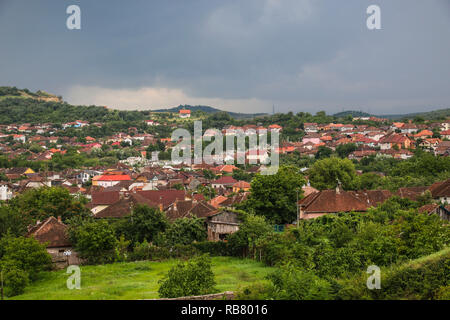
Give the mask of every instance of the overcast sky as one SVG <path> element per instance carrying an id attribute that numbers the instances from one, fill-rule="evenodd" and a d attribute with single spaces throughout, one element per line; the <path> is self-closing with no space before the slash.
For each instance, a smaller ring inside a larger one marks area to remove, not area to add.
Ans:
<path id="1" fill-rule="evenodd" d="M 158 1 L 148 0 L 0 0 L 0 84 L 45 91 L 61 95 L 72 104 L 96 104 L 121 109 L 153 109 L 171 107 L 181 104 L 210 105 L 224 110 L 242 112 L 272 112 L 272 104 L 279 112 L 324 110 L 331 113 L 347 110 L 360 110 L 378 114 L 415 112 L 450 107 L 450 0 L 444 0 L 162 0 Z M 374 3 L 381 7 L 382 30 L 368 30 L 366 26 L 366 8 Z M 75 3 L 81 7 L 81 30 L 67 30 L 66 25 L 66 7 Z"/>

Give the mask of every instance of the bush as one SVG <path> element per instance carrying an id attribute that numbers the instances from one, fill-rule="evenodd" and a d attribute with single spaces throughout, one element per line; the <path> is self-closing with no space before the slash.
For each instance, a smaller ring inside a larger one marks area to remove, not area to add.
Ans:
<path id="1" fill-rule="evenodd" d="M 239 300 L 268 300 L 272 298 L 273 293 L 275 289 L 271 283 L 263 283 L 259 282 L 254 284 L 253 284 L 241 289 L 237 291 L 236 295 L 236 299 Z"/>
<path id="2" fill-rule="evenodd" d="M 144 240 L 142 243 L 137 243 L 129 255 L 129 261 L 149 260 L 152 261 L 159 261 L 172 258 L 187 258 L 197 255 L 201 252 L 194 247 L 190 245 L 176 245 L 170 248 L 168 247 L 162 247 L 156 246 Z"/>
<path id="3" fill-rule="evenodd" d="M 21 270 L 28 274 L 31 280 L 36 279 L 39 272 L 50 269 L 51 265 L 51 257 L 46 250 L 46 246 L 41 244 L 33 238 L 28 238 L 22 237 L 14 238 L 6 236 L 0 240 L 0 262 L 6 263 L 10 266 L 12 265 L 16 268 Z"/>
<path id="4" fill-rule="evenodd" d="M 292 265 L 286 265 L 281 267 L 276 271 L 267 277 L 273 282 L 274 290 L 271 297 L 278 300 L 328 300 L 333 298 L 331 283 L 325 280 L 320 278 L 310 271 L 305 271 L 295 267 Z"/>
<path id="5" fill-rule="evenodd" d="M 164 233 L 160 233 L 155 240 L 155 244 L 162 246 L 173 246 L 178 244 L 184 245 L 188 245 L 196 241 L 202 241 L 206 240 L 207 236 L 206 228 L 202 219 L 195 217 L 188 218 L 184 218 L 176 219 L 173 223 L 169 225 L 167 229 Z"/>
<path id="6" fill-rule="evenodd" d="M 446 287 L 450 285 L 450 249 L 446 249 L 441 252 L 400 265 L 394 266 L 381 270 L 381 290 L 369 290 L 366 285 L 368 275 L 365 272 L 348 279 L 340 281 L 341 287 L 337 295 L 339 299 L 384 299 L 388 300 L 403 299 L 412 299 L 416 300 L 423 299 L 442 299 L 446 294 Z"/>
<path id="7" fill-rule="evenodd" d="M 98 221 L 87 220 L 76 226 L 72 225 L 69 229 L 69 235 L 72 242 L 74 243 L 76 251 L 79 253 L 81 258 L 86 259 L 87 263 L 92 264 L 114 262 L 116 255 L 116 250 L 118 245 L 118 241 L 116 237 L 113 228 L 109 225 L 107 221 L 102 220 Z"/>
<path id="8" fill-rule="evenodd" d="M 214 242 L 208 241 L 204 241 L 202 242 L 196 242 L 192 244 L 193 247 L 200 251 L 200 252 L 209 254 L 211 256 L 228 256 L 232 255 L 231 252 L 229 243 L 220 241 Z"/>
<path id="9" fill-rule="evenodd" d="M 214 274 L 212 271 L 210 258 L 206 255 L 201 255 L 203 256 L 196 257 L 186 262 L 182 262 L 173 267 L 164 278 L 159 281 L 161 285 L 158 291 L 161 298 L 172 298 L 186 296 L 201 295 L 215 292 L 214 287 L 216 283 L 214 279 Z"/>
<path id="10" fill-rule="evenodd" d="M 11 262 L 7 262 L 0 264 L 0 268 L 4 271 L 3 275 L 5 291 L 5 295 L 8 297 L 12 297 L 23 293 L 25 288 L 29 283 L 29 274 L 25 271 L 18 268 Z"/>
<path id="11" fill-rule="evenodd" d="M 125 234 L 125 237 L 134 243 L 141 242 L 145 239 L 149 241 L 153 241 L 157 234 L 165 231 L 169 224 L 169 223 L 164 213 L 157 209 L 144 205 L 137 205 L 133 210 L 132 214 L 128 216 L 120 226 L 121 231 Z"/>
<path id="12" fill-rule="evenodd" d="M 439 288 L 436 293 L 436 299 L 439 300 L 450 300 L 450 285 L 447 285 L 447 286 Z"/>
<path id="13" fill-rule="evenodd" d="M 229 246 L 231 251 L 233 255 L 242 256 L 247 256 L 247 249 L 254 258 L 257 254 L 256 248 L 259 240 L 265 236 L 273 231 L 271 225 L 266 221 L 265 217 L 249 214 L 242 217 L 243 221 L 240 226 L 238 231 L 229 236 Z"/>

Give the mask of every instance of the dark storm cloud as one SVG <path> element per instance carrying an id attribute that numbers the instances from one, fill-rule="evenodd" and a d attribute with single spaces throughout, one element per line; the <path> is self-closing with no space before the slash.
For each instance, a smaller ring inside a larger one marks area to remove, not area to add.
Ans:
<path id="1" fill-rule="evenodd" d="M 375 2 L 363 0 L 336 1 L 332 0 L 219 0 L 125 1 L 48 0 L 32 1 L 0 1 L 0 83 L 60 93 L 77 102 L 94 97 L 95 88 L 133 91 L 142 88 L 163 88 L 183 91 L 184 96 L 198 98 L 200 102 L 211 100 L 235 110 L 266 111 L 274 103 L 280 111 L 295 111 L 324 109 L 331 112 L 354 108 L 380 113 L 415 111 L 448 106 L 450 75 L 450 9 L 446 0 L 421 1 L 417 0 L 375 1 L 382 8 L 382 30 L 370 31 L 366 28 L 366 8 Z M 79 3 L 82 11 L 82 31 L 70 31 L 65 28 L 66 6 Z M 130 107 L 132 101 L 118 102 L 117 106 Z M 259 102 L 246 105 L 245 101 L 251 99 Z M 88 90 L 71 90 L 78 86 Z"/>

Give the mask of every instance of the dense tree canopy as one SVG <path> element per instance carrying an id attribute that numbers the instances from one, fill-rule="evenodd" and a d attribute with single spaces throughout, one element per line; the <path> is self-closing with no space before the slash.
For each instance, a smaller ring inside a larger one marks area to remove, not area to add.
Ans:
<path id="1" fill-rule="evenodd" d="M 251 212 L 264 216 L 270 221 L 277 224 L 292 223 L 297 217 L 297 209 L 296 205 L 297 191 L 299 192 L 299 198 L 303 194 L 301 189 L 305 182 L 303 175 L 299 173 L 298 168 L 297 167 L 280 167 L 277 173 L 273 175 L 263 175 L 259 174 L 255 176 L 251 183 L 251 193 L 247 201 L 243 204 L 242 208 Z"/>
<path id="2" fill-rule="evenodd" d="M 323 159 L 316 162 L 314 164 L 309 171 L 309 179 L 312 185 L 316 188 L 320 190 L 329 189 L 335 188 L 340 181 L 344 189 L 351 189 L 354 180 L 356 176 L 356 170 L 354 165 L 351 161 L 347 159 L 331 158 L 326 158 L 328 159 Z"/>
<path id="3" fill-rule="evenodd" d="M 79 198 L 72 196 L 67 189 L 56 187 L 43 187 L 30 189 L 18 196 L 13 198 L 8 204 L 12 210 L 15 210 L 21 214 L 23 218 L 34 221 L 38 220 L 42 221 L 51 216 L 58 217 L 60 216 L 64 222 L 76 216 L 89 216 L 90 214 L 89 210 L 85 207 L 86 199 L 81 197 Z"/>

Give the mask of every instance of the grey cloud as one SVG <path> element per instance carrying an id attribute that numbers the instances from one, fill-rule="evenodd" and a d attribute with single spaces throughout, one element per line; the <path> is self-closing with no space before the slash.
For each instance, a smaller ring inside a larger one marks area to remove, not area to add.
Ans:
<path id="1" fill-rule="evenodd" d="M 140 88 L 153 87 L 180 89 L 189 96 L 207 99 L 239 100 L 256 99 L 267 105 L 276 104 L 280 111 L 313 111 L 319 108 L 332 112 L 347 108 L 370 109 L 375 112 L 419 111 L 427 108 L 448 107 L 450 75 L 450 4 L 444 0 L 421 1 L 417 0 L 376 1 L 381 6 L 383 31 L 368 31 L 365 25 L 365 9 L 374 1 L 362 0 L 337 1 L 331 0 L 215 0 L 129 1 L 76 1 L 82 9 L 82 31 L 70 31 L 65 28 L 65 8 L 75 1 L 47 0 L 36 1 L 4 0 L 0 2 L 0 83 L 51 91 L 63 94 L 77 86 L 135 90 Z M 270 110 L 247 110 L 256 112 Z"/>

